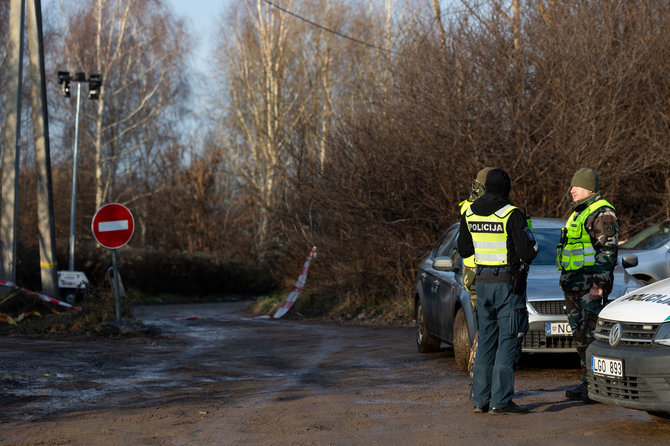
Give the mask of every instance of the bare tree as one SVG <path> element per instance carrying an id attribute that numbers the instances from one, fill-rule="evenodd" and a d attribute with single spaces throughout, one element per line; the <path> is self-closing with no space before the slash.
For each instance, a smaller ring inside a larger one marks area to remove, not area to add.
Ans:
<path id="1" fill-rule="evenodd" d="M 665 65 L 668 8 L 663 2 L 651 0 L 630 5 L 625 3 L 583 2 L 579 4 L 546 2 L 487 2 L 491 7 L 468 11 L 443 22 L 444 34 L 435 29 L 435 8 L 430 22 L 422 22 L 417 14 L 397 41 L 391 67 L 392 83 L 385 83 L 380 71 L 370 78 L 358 77 L 361 87 L 352 98 L 360 106 L 343 112 L 328 142 L 329 162 L 319 182 L 303 181 L 292 210 L 310 209 L 290 228 L 299 239 L 308 227 L 330 258 L 320 260 L 331 281 L 336 281 L 342 290 L 388 296 L 403 295 L 412 289 L 413 265 L 446 226 L 457 218 L 457 203 L 466 196 L 473 175 L 484 165 L 498 165 L 509 171 L 514 181 L 513 202 L 527 207 L 531 215 L 563 217 L 569 210 L 566 192 L 570 177 L 578 167 L 591 166 L 600 172 L 604 194 L 616 204 L 622 218 L 624 233 L 668 214 L 667 144 L 663 129 L 667 124 L 667 114 L 661 98 L 666 90 Z M 644 184 L 642 191 L 630 184 Z M 649 208 L 639 213 L 643 202 Z M 389 284 L 389 274 L 398 279 Z"/>
<path id="2" fill-rule="evenodd" d="M 262 253 L 269 239 L 271 215 L 272 210 L 277 207 L 283 180 L 302 165 L 317 166 L 322 170 L 328 161 L 326 139 L 332 122 L 336 98 L 333 92 L 343 82 L 337 76 L 348 68 L 341 61 L 341 56 L 346 49 L 331 30 L 341 30 L 344 25 L 345 9 L 332 7 L 327 1 L 313 2 L 291 1 L 282 3 L 282 7 L 259 0 L 248 0 L 229 21 L 228 28 L 221 31 L 228 39 L 223 39 L 218 58 L 226 90 L 218 103 L 222 108 L 222 127 L 238 136 L 233 138 L 222 137 L 221 141 L 228 145 L 230 165 L 235 167 L 242 180 L 241 185 L 257 197 L 258 213 L 256 244 L 258 252 Z M 322 27 L 315 26 L 315 19 Z"/>
<path id="3" fill-rule="evenodd" d="M 178 137 L 174 130 L 188 95 L 186 63 L 190 44 L 181 21 L 176 20 L 162 0 L 139 1 L 125 0 L 87 0 L 62 10 L 66 21 L 61 50 L 65 57 L 64 67 L 74 72 L 99 73 L 103 80 L 100 98 L 82 120 L 82 148 L 91 150 L 94 155 L 91 164 L 94 170 L 95 202 L 96 208 L 111 198 L 128 202 L 141 196 L 148 190 L 133 190 L 123 179 L 137 175 L 150 178 L 156 166 L 156 157 Z M 125 189 L 117 188 L 125 183 Z"/>
<path id="4" fill-rule="evenodd" d="M 283 132 L 294 113 L 299 92 L 287 92 L 285 88 L 292 57 L 290 17 L 261 0 L 245 1 L 235 20 L 240 24 L 227 33 L 228 39 L 222 40 L 223 46 L 219 59 L 225 73 L 230 103 L 227 113 L 231 129 L 238 130 L 240 138 L 232 149 L 238 149 L 236 163 L 243 168 L 238 172 L 244 176 L 244 181 L 258 199 L 257 247 L 263 247 L 267 236 L 269 216 L 268 212 L 272 208 L 276 186 L 284 168 L 281 156 L 286 144 Z"/>
<path id="5" fill-rule="evenodd" d="M 461 0 L 458 10 L 444 8 L 446 2 L 419 2 L 304 0 L 238 2 L 222 30 L 217 58 L 219 74 L 209 133 L 187 157 L 180 141 L 170 138 L 180 110 L 172 105 L 180 97 L 180 78 L 157 67 L 170 63 L 168 43 L 154 48 L 154 39 L 167 41 L 144 6 L 119 0 L 96 0 L 69 29 L 101 38 L 90 54 L 82 49 L 79 58 L 112 79 L 94 116 L 102 115 L 100 139 L 104 168 L 97 194 L 132 200 L 138 191 L 162 190 L 146 207 L 164 218 L 179 213 L 169 227 L 147 230 L 147 241 L 166 249 L 247 252 L 286 260 L 315 243 L 323 254 L 314 273 L 356 303 L 402 301 L 412 293 L 414 266 L 448 224 L 458 218 L 458 203 L 468 194 L 472 178 L 482 166 L 501 166 L 509 172 L 514 183 L 512 200 L 535 216 L 562 217 L 570 210 L 566 196 L 567 183 L 576 168 L 587 166 L 599 171 L 603 190 L 622 218 L 624 234 L 669 215 L 670 177 L 668 125 L 670 10 L 665 0 L 552 2 L 547 0 Z M 114 34 L 94 31 L 98 23 L 115 23 Z M 90 126 L 86 135 L 90 148 L 98 136 Z M 169 30 L 175 25 L 165 18 Z"/>

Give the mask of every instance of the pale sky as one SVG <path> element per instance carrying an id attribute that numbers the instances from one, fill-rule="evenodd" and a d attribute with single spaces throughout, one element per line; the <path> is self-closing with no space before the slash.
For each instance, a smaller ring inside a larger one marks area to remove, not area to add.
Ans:
<path id="1" fill-rule="evenodd" d="M 208 60 L 211 56 L 214 47 L 213 43 L 217 37 L 218 25 L 224 11 L 226 11 L 235 0 L 168 0 L 178 15 L 183 17 L 187 20 L 189 28 L 195 35 L 197 47 L 196 62 L 200 70 L 206 70 Z"/>

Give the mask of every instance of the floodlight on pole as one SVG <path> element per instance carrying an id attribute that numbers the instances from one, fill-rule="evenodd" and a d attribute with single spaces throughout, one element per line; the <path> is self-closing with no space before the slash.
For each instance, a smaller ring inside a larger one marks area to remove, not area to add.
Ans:
<path id="1" fill-rule="evenodd" d="M 58 82 L 61 86 L 64 96 L 64 97 L 69 98 L 70 96 L 70 77 L 69 72 L 62 71 L 58 71 Z"/>
<path id="2" fill-rule="evenodd" d="M 77 82 L 77 94 L 75 118 L 75 130 L 73 150 L 73 163 L 72 186 L 70 228 L 70 234 L 68 246 L 68 271 L 75 272 L 75 250 L 76 206 L 77 174 L 78 166 L 78 143 L 79 125 L 81 84 L 85 82 L 89 83 L 89 99 L 98 100 L 100 89 L 102 82 L 102 78 L 100 74 L 93 74 L 87 79 L 86 74 L 82 72 L 77 72 L 72 77 L 68 71 L 58 71 L 58 82 L 62 85 L 63 93 L 66 98 L 70 97 L 70 82 Z M 71 300 L 72 296 L 68 294 L 68 300 Z"/>
<path id="3" fill-rule="evenodd" d="M 88 79 L 89 89 L 89 98 L 94 100 L 99 99 L 101 85 L 102 83 L 102 79 L 100 74 L 91 74 Z"/>

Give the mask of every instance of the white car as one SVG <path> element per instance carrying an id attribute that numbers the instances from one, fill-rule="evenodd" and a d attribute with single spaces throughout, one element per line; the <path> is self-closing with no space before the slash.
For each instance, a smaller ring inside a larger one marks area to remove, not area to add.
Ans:
<path id="1" fill-rule="evenodd" d="M 633 409 L 644 410 L 657 419 L 670 420 L 670 277 L 630 292 L 608 304 L 600 313 L 594 335 L 595 339 L 587 349 L 587 373 L 589 388 L 589 396 L 592 400 Z"/>

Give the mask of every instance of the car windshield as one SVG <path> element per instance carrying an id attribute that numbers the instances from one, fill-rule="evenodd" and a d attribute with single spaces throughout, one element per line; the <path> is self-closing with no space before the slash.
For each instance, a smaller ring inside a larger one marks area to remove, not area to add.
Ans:
<path id="1" fill-rule="evenodd" d="M 637 234 L 619 246 L 622 249 L 654 249 L 660 247 L 670 239 L 670 220 L 666 220 L 666 221 L 653 225 Z"/>
<path id="2" fill-rule="evenodd" d="M 560 240 L 561 228 L 534 228 L 533 233 L 538 245 L 538 254 L 531 264 L 536 265 L 556 265 L 556 248 Z"/>

